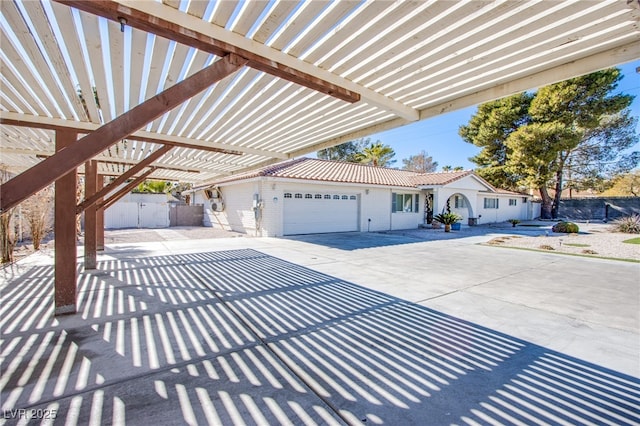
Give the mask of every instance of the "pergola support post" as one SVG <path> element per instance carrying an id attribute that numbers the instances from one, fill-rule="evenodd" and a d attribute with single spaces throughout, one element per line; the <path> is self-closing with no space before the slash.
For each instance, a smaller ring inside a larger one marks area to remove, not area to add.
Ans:
<path id="1" fill-rule="evenodd" d="M 96 226 L 97 230 L 96 241 L 96 247 L 97 251 L 104 251 L 104 218 L 105 210 L 102 208 L 98 208 L 96 212 L 97 223 Z M 104 175 L 98 174 L 96 192 L 100 191 L 104 186 Z M 98 202 L 102 202 L 102 199 L 99 199 Z"/>
<path id="2" fill-rule="evenodd" d="M 96 269 L 97 265 L 97 212 L 96 205 L 94 203 L 85 210 L 84 215 L 84 266 L 85 270 Z M 88 197 L 96 193 L 98 176 L 97 173 L 97 163 L 94 159 L 85 163 L 85 197 Z"/>
<path id="3" fill-rule="evenodd" d="M 75 213 L 77 178 L 75 168 L 59 178 L 55 181 L 54 223 L 55 243 L 55 273 L 54 283 L 55 315 L 76 314 L 76 294 L 77 276 L 76 267 L 77 263 L 76 234 L 76 211 Z M 56 143 L 56 152 L 76 142 L 78 133 L 60 130 L 55 133 Z"/>

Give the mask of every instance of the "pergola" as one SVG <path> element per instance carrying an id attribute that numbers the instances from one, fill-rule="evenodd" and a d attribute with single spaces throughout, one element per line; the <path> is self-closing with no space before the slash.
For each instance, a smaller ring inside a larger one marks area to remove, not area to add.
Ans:
<path id="1" fill-rule="evenodd" d="M 85 268 L 95 268 L 97 249 L 100 245 L 101 211 L 146 177 L 202 184 L 225 175 L 237 173 L 476 104 L 640 58 L 640 2 L 636 0 L 549 1 L 304 1 L 104 0 L 6 1 L 2 1 L 2 29 L 0 121 L 2 132 L 0 164 L 17 176 L 0 186 L 0 208 L 5 212 L 47 185 L 56 182 L 56 310 L 58 314 L 75 312 L 76 251 L 75 214 L 86 213 Z M 85 200 L 76 205 L 76 173 L 85 173 Z M 103 189 L 101 175 L 117 178 Z"/>

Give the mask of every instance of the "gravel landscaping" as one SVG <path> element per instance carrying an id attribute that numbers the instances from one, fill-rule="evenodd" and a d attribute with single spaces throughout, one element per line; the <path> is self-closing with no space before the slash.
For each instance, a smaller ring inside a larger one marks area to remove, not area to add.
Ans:
<path id="1" fill-rule="evenodd" d="M 425 240 L 451 240 L 469 237 L 486 237 L 478 243 L 494 246 L 519 248 L 609 258 L 628 259 L 640 261 L 640 245 L 625 243 L 623 241 L 632 239 L 638 235 L 613 232 L 611 224 L 578 222 L 581 231 L 577 234 L 554 233 L 551 229 L 555 222 L 547 221 L 528 221 L 514 227 L 509 223 L 490 224 L 471 227 L 463 226 L 461 230 L 445 233 L 443 229 L 423 229 L 392 232 Z"/>
<path id="2" fill-rule="evenodd" d="M 549 236 L 525 237 L 516 235 L 512 236 L 496 237 L 485 244 L 487 244 L 510 247 L 533 249 L 594 256 L 611 258 L 632 259 L 640 261 L 640 245 L 624 243 L 623 241 L 633 238 L 630 234 L 603 232 L 595 232 L 586 234 L 550 234 Z"/>

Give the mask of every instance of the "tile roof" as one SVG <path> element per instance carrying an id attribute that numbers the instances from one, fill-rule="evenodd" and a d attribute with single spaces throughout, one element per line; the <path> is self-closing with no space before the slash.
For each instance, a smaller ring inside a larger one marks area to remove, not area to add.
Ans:
<path id="1" fill-rule="evenodd" d="M 416 173 L 414 179 L 414 185 L 417 186 L 442 185 L 448 184 L 469 175 L 474 175 L 473 171 L 469 170 L 464 171 L 441 172 L 433 173 Z"/>
<path id="2" fill-rule="evenodd" d="M 445 185 L 466 176 L 475 174 L 471 171 L 446 172 L 434 173 L 419 173 L 408 171 L 346 162 L 306 158 L 300 158 L 279 163 L 244 173 L 235 175 L 213 182 L 214 185 L 259 177 L 272 177 L 307 180 L 332 182 L 366 184 L 377 185 L 407 187 L 414 188 L 418 186 L 439 185 Z"/>

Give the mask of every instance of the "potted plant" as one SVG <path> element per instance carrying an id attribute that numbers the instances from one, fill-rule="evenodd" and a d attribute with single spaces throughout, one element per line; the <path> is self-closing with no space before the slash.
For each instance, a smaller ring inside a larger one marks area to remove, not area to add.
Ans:
<path id="1" fill-rule="evenodd" d="M 516 219 L 509 219 L 508 222 L 512 224 L 512 227 L 516 227 L 517 224 L 520 223 L 520 220 Z"/>
<path id="2" fill-rule="evenodd" d="M 435 216 L 434 219 L 441 223 L 445 226 L 445 232 L 450 232 L 452 224 L 458 223 L 461 219 L 461 217 L 455 213 L 449 212 L 447 213 L 441 213 Z"/>

